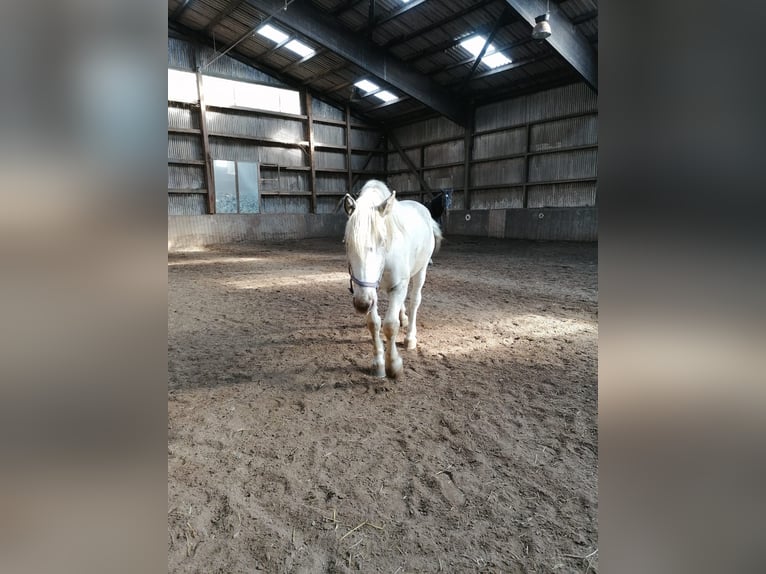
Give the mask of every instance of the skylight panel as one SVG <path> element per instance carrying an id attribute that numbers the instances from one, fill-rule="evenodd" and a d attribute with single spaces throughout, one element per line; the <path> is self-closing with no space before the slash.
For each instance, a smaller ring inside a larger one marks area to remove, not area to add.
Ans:
<path id="1" fill-rule="evenodd" d="M 495 68 L 511 63 L 511 60 L 505 56 L 501 53 L 495 53 L 490 55 L 485 55 L 482 59 L 482 63 L 483 63 L 494 69 Z M 489 52 L 489 48 L 487 51 Z"/>
<path id="2" fill-rule="evenodd" d="M 257 33 L 265 37 L 270 39 L 276 43 L 279 44 L 285 41 L 289 36 L 289 35 L 274 27 L 269 24 L 266 24 L 257 30 Z"/>
<path id="3" fill-rule="evenodd" d="M 314 55 L 315 51 L 311 48 L 299 40 L 293 39 L 285 45 L 285 48 L 297 54 L 303 58 L 309 57 Z"/>
<path id="4" fill-rule="evenodd" d="M 497 51 L 494 45 L 490 44 L 487 48 L 485 54 L 480 63 L 485 64 L 491 68 L 496 68 L 503 65 L 509 64 L 513 61 Z M 487 39 L 480 35 L 474 35 L 461 42 L 460 45 L 475 57 L 478 57 Z"/>
<path id="5" fill-rule="evenodd" d="M 359 81 L 354 84 L 356 86 L 366 93 L 368 93 L 379 89 L 379 86 L 368 80 L 364 79 Z"/>
<path id="6" fill-rule="evenodd" d="M 390 102 L 399 98 L 388 90 L 382 90 L 375 93 L 374 97 L 378 98 L 384 102 Z"/>

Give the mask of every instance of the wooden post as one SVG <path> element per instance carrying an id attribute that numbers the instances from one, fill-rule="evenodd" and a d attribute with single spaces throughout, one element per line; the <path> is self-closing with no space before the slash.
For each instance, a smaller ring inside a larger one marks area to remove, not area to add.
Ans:
<path id="1" fill-rule="evenodd" d="M 526 143 L 524 163 L 523 174 L 523 208 L 528 208 L 528 194 L 529 172 L 530 151 L 531 125 L 528 121 L 526 125 Z"/>
<path id="2" fill-rule="evenodd" d="M 348 189 L 346 193 L 352 193 L 352 189 L 354 184 L 353 179 L 352 164 L 351 131 L 351 115 L 350 106 L 345 106 L 345 119 L 346 123 L 345 130 L 346 156 Z"/>
<path id="3" fill-rule="evenodd" d="M 312 96 L 307 90 L 305 93 L 305 100 L 307 120 L 307 130 L 309 165 L 310 170 L 309 179 L 309 185 L 311 193 L 310 206 L 310 213 L 314 214 L 317 213 L 316 173 L 315 160 L 313 115 L 312 110 Z"/>
<path id="4" fill-rule="evenodd" d="M 430 187 L 423 177 L 421 171 L 417 168 L 409 157 L 402 148 L 393 132 L 389 131 L 386 136 L 393 145 L 408 167 L 416 176 L 420 184 L 421 188 L 430 193 L 433 193 Z M 421 154 L 423 148 L 421 146 Z"/>
<path id="5" fill-rule="evenodd" d="M 473 146 L 474 118 L 474 107 L 470 104 L 468 112 L 468 116 L 464 133 L 464 180 L 463 184 L 464 208 L 467 212 L 471 207 L 470 189 L 471 181 L 471 163 Z"/>
<path id="6" fill-rule="evenodd" d="M 196 67 L 196 74 L 200 115 L 200 124 L 203 148 L 204 160 L 204 168 L 208 202 L 208 213 L 213 214 L 216 212 L 216 200 L 212 164 L 212 160 L 209 147 L 209 140 L 206 116 L 206 108 L 201 71 L 199 65 Z"/>

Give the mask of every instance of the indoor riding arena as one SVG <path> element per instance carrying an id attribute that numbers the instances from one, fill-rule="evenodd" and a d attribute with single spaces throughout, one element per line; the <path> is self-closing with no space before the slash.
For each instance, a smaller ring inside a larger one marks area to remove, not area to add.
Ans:
<path id="1" fill-rule="evenodd" d="M 598 572 L 598 385 L 597 2 L 575 0 L 546 3 L 497 0 L 361 1 L 169 0 L 168 13 L 168 572 L 420 573 L 425 572 L 575 573 Z M 417 320 L 417 347 L 406 349 L 404 327 L 395 341 L 404 366 L 398 376 L 375 377 L 373 343 L 365 313 L 355 310 L 350 290 L 373 289 L 383 318 L 390 298 L 384 282 L 365 287 L 355 284 L 344 238 L 349 206 L 371 179 L 395 191 L 394 210 L 409 200 L 428 206 L 444 237 L 428 263 Z"/>

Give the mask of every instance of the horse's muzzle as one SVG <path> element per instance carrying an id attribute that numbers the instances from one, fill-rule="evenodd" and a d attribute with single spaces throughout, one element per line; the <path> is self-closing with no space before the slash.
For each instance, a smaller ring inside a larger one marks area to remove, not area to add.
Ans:
<path id="1" fill-rule="evenodd" d="M 373 299 L 362 299 L 355 297 L 353 299 L 353 304 L 356 311 L 360 313 L 365 314 L 369 312 L 373 304 Z"/>

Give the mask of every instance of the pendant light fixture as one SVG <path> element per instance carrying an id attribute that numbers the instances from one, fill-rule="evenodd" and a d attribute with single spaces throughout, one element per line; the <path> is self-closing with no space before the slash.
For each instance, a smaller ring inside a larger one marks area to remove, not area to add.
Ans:
<path id="1" fill-rule="evenodd" d="M 532 33 L 532 37 L 536 40 L 542 40 L 548 38 L 552 32 L 549 20 L 550 13 L 549 8 L 549 0 L 546 4 L 546 13 L 535 18 L 535 24 Z"/>

